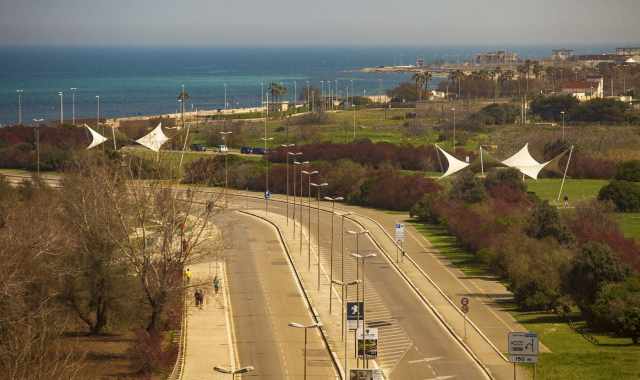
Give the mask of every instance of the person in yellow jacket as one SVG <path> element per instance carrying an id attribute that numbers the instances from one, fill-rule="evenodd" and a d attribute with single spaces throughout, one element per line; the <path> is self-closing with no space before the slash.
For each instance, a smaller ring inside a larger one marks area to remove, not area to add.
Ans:
<path id="1" fill-rule="evenodd" d="M 187 270 L 185 272 L 185 277 L 187 284 L 189 284 L 192 276 L 192 274 L 189 268 L 187 268 Z"/>

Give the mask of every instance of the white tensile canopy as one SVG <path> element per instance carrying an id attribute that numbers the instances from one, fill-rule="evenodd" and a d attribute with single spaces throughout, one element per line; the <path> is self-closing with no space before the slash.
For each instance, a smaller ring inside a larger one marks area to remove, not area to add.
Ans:
<path id="1" fill-rule="evenodd" d="M 501 163 L 506 166 L 518 169 L 521 173 L 533 179 L 537 179 L 538 175 L 543 168 L 552 161 L 548 161 L 544 163 L 540 163 L 533 158 L 529 152 L 527 143 L 522 149 L 512 156 Z"/>
<path id="2" fill-rule="evenodd" d="M 157 127 L 152 131 L 148 134 L 135 141 L 153 151 L 158 152 L 163 144 L 167 142 L 170 139 L 162 132 L 162 123 L 159 123 Z"/>
<path id="3" fill-rule="evenodd" d="M 88 125 L 84 124 L 84 125 L 90 132 L 92 137 L 92 141 L 91 144 L 85 149 L 89 150 L 95 147 L 100 145 L 106 141 L 109 140 L 103 136 L 88 126 Z"/>
<path id="4" fill-rule="evenodd" d="M 469 166 L 469 163 L 462 161 L 451 155 L 442 149 L 437 145 L 435 145 L 438 150 L 444 155 L 448 162 L 448 166 L 447 171 L 439 178 L 441 179 L 449 176 Z"/>

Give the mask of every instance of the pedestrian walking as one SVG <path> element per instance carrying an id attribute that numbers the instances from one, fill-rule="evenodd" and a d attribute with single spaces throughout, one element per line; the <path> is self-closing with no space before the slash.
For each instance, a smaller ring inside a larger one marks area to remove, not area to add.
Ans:
<path id="1" fill-rule="evenodd" d="M 185 278 L 188 285 L 190 282 L 191 276 L 192 276 L 191 272 L 189 268 L 187 268 L 187 270 L 185 272 Z"/>
<path id="2" fill-rule="evenodd" d="M 198 289 L 197 291 L 198 293 L 198 306 L 202 309 L 204 302 L 204 292 L 202 289 Z"/>
<path id="3" fill-rule="evenodd" d="M 194 293 L 195 305 L 197 307 L 199 306 L 200 302 L 200 294 L 198 289 L 196 289 Z"/>
<path id="4" fill-rule="evenodd" d="M 220 288 L 220 281 L 218 277 L 216 276 L 215 275 L 213 282 L 214 290 L 216 295 L 218 295 Z"/>
<path id="5" fill-rule="evenodd" d="M 565 193 L 564 198 L 564 207 L 567 208 L 568 208 L 569 204 L 569 199 L 567 195 Z"/>

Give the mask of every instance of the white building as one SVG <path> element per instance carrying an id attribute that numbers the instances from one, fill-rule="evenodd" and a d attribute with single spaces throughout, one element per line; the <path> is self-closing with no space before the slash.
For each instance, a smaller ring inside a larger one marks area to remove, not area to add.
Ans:
<path id="1" fill-rule="evenodd" d="M 598 98 L 604 98 L 604 81 L 602 77 L 593 77 L 582 80 L 565 82 L 561 86 L 561 92 L 565 94 L 569 94 L 575 97 L 580 101 L 586 101 Z"/>

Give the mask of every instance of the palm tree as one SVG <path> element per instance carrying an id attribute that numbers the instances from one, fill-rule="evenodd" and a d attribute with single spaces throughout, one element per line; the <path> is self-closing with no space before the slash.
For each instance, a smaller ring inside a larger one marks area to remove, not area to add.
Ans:
<path id="1" fill-rule="evenodd" d="M 286 95 L 287 91 L 287 87 L 279 83 L 273 82 L 269 85 L 268 89 L 275 104 L 278 104 L 282 96 Z"/>
<path id="2" fill-rule="evenodd" d="M 190 99 L 190 95 L 185 91 L 184 86 L 183 86 L 181 91 L 177 97 L 177 98 L 180 102 L 182 125 L 184 128 L 184 114 L 187 101 Z"/>
<path id="3" fill-rule="evenodd" d="M 498 95 L 499 87 L 498 89 L 499 78 L 501 77 L 502 73 L 502 69 L 499 65 L 490 73 L 492 74 L 492 78 L 494 81 L 494 104 L 497 100 Z"/>
<path id="4" fill-rule="evenodd" d="M 412 77 L 412 78 L 416 83 L 416 89 L 418 97 L 418 100 L 421 101 L 422 99 L 422 95 L 426 86 L 428 82 L 431 78 L 431 74 L 427 72 L 423 71 L 420 71 L 415 73 Z"/>
<path id="5" fill-rule="evenodd" d="M 453 81 L 458 83 L 458 98 L 460 98 L 461 92 L 461 81 L 464 79 L 465 75 L 461 70 L 456 70 L 452 72 L 451 72 L 449 76 L 449 80 Z"/>

